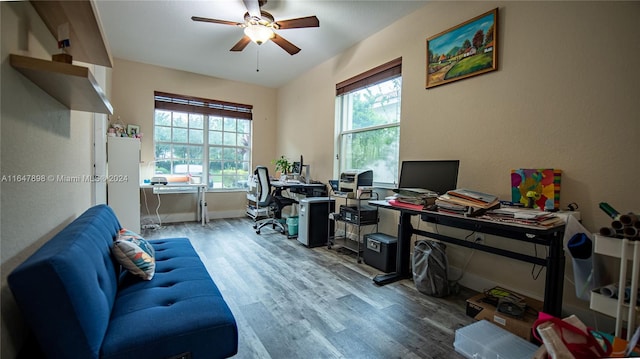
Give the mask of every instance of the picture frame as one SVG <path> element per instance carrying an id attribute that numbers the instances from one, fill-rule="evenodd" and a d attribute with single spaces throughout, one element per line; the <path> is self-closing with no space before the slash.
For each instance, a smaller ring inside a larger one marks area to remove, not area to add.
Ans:
<path id="1" fill-rule="evenodd" d="M 428 38 L 426 42 L 426 89 L 497 70 L 498 38 L 498 7 Z"/>
<path id="2" fill-rule="evenodd" d="M 136 125 L 127 125 L 127 133 L 129 137 L 134 137 L 139 134 L 140 134 L 140 126 Z"/>

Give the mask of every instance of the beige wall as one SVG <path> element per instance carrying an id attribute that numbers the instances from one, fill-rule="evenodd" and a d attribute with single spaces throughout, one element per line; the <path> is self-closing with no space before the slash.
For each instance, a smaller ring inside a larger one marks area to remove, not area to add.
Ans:
<path id="1" fill-rule="evenodd" d="M 275 152 L 277 135 L 276 90 L 269 88 L 204 76 L 192 73 L 170 69 L 118 59 L 115 59 L 112 78 L 114 114 L 111 121 L 115 122 L 119 118 L 124 124 L 138 124 L 143 135 L 141 154 L 141 179 L 152 177 L 153 165 L 148 163 L 154 159 L 153 142 L 154 91 L 159 91 L 253 105 L 253 150 L 252 165 L 266 164 L 272 168 L 271 160 L 277 156 Z M 212 218 L 244 216 L 246 204 L 246 191 L 236 192 L 207 192 L 208 210 Z M 194 199 L 181 195 L 163 195 L 160 199 L 162 203 L 159 211 L 164 222 L 189 219 L 193 218 Z M 143 217 L 148 214 L 146 207 L 154 214 L 157 200 L 153 195 L 142 197 L 142 209 Z"/>
<path id="2" fill-rule="evenodd" d="M 563 170 L 561 200 L 562 208 L 573 201 L 579 204 L 584 224 L 591 232 L 611 222 L 598 208 L 599 201 L 606 201 L 621 211 L 640 211 L 636 190 L 640 169 L 636 162 L 640 149 L 640 120 L 637 109 L 637 100 L 640 88 L 640 70 L 637 66 L 640 2 L 462 2 L 440 1 L 431 3 L 279 89 L 278 97 L 279 131 L 278 151 L 287 154 L 303 153 L 313 165 L 313 175 L 323 180 L 335 177 L 332 172 L 335 84 L 397 57 L 403 57 L 403 81 L 400 159 L 461 159 L 459 185 L 496 194 L 503 198 L 510 198 L 510 170 L 514 168 L 557 168 Z M 425 43 L 427 38 L 495 7 L 499 7 L 499 71 L 425 90 Z M 496 283 L 541 298 L 545 271 L 537 281 L 532 279 L 530 265 L 478 252 L 471 259 L 462 282 L 481 291 L 483 284 Z M 472 254 L 469 250 L 449 246 L 449 258 L 459 269 Z M 575 303 L 573 286 L 565 280 L 565 303 L 586 307 L 586 302 Z M 303 128 L 313 128 L 313 137 L 302 137 L 295 135 Z M 393 230 L 394 215 L 387 213 L 384 228 Z M 509 248 L 514 245 L 505 241 L 499 245 Z"/>
<path id="3" fill-rule="evenodd" d="M 23 329 L 20 324 L 18 311 L 6 284 L 6 277 L 13 268 L 64 226 L 91 206 L 92 187 L 90 183 L 63 182 L 58 176 L 83 176 L 92 174 L 92 144 L 93 114 L 82 112 L 70 111 L 10 66 L 8 57 L 10 53 L 41 58 L 50 58 L 50 54 L 57 51 L 55 38 L 51 35 L 28 2 L 2 2 L 0 6 L 2 31 L 1 46 L 1 147 L 0 175 L 4 177 L 0 184 L 0 243 L 2 286 L 1 290 L 2 312 L 2 358 L 14 357 L 13 352 L 23 339 Z M 45 181 L 33 183 L 13 182 L 20 175 L 45 175 Z"/>

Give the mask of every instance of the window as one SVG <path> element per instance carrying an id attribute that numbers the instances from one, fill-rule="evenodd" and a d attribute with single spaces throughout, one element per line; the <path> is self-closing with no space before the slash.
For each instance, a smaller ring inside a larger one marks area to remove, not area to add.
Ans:
<path id="1" fill-rule="evenodd" d="M 174 175 L 192 177 L 199 177 L 213 189 L 230 190 L 244 188 L 250 171 L 252 106 L 171 94 L 155 92 L 154 138 L 155 160 L 155 174 Z"/>
<path id="2" fill-rule="evenodd" d="M 340 83 L 336 85 L 336 105 L 337 111 L 336 126 L 338 130 L 336 144 L 339 172 L 349 169 L 372 169 L 375 185 L 389 186 L 396 183 L 398 176 L 401 94 L 401 57 L 355 77 Z"/>

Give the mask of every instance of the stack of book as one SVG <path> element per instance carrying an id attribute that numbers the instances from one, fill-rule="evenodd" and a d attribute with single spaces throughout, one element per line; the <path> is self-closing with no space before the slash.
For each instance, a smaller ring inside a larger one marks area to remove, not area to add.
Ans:
<path id="1" fill-rule="evenodd" d="M 486 212 L 483 217 L 496 221 L 510 223 L 539 226 L 548 227 L 554 226 L 563 223 L 564 219 L 550 212 L 532 209 L 520 208 L 504 207 L 487 211 Z"/>
<path id="2" fill-rule="evenodd" d="M 437 193 L 426 189 L 418 188 L 400 188 L 393 191 L 397 193 L 391 197 L 387 198 L 388 202 L 393 205 L 420 210 L 430 205 L 434 204 L 438 196 Z"/>
<path id="3" fill-rule="evenodd" d="M 487 212 L 485 211 L 501 207 L 497 196 L 481 192 L 464 189 L 454 189 L 438 197 L 435 201 L 439 211 L 444 212 L 468 216 L 478 216 Z"/>

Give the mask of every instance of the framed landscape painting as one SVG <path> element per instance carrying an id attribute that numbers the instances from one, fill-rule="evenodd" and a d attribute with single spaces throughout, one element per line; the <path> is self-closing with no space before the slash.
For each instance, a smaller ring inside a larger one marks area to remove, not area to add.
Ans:
<path id="1" fill-rule="evenodd" d="M 497 66 L 497 45 L 498 7 L 485 13 L 427 39 L 426 89 L 496 70 Z"/>

